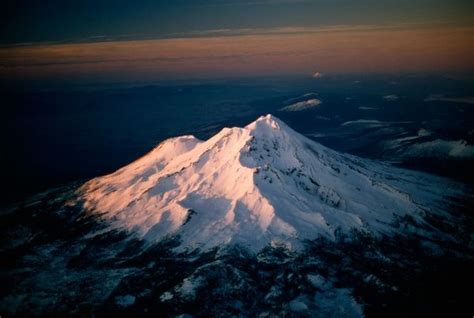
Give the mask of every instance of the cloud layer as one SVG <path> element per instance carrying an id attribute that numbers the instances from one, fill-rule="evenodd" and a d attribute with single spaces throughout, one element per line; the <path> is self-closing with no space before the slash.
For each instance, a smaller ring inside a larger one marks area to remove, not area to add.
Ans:
<path id="1" fill-rule="evenodd" d="M 301 111 L 313 108 L 319 106 L 322 102 L 322 101 L 316 98 L 312 98 L 314 99 L 310 99 L 303 101 L 298 102 L 284 107 L 280 109 L 280 111 L 284 111 L 291 112 Z"/>
<path id="2" fill-rule="evenodd" d="M 308 75 L 308 69 L 317 69 L 319 73 L 390 72 L 474 69 L 474 48 L 472 41 L 473 28 L 449 26 L 437 27 L 397 25 L 393 26 L 339 26 L 319 28 L 288 28 L 204 31 L 192 36 L 160 39 L 110 41 L 100 38 L 90 43 L 52 44 L 30 45 L 0 48 L 0 79 L 91 77 L 95 79 L 102 77 L 118 79 L 125 76 L 129 79 L 149 79 L 190 78 L 287 74 Z"/>
<path id="3" fill-rule="evenodd" d="M 474 104 L 474 97 L 470 96 L 462 97 L 446 97 L 443 95 L 432 95 L 423 100 L 426 102 L 437 102 L 435 101 L 444 102 L 457 103 L 470 104 Z"/>

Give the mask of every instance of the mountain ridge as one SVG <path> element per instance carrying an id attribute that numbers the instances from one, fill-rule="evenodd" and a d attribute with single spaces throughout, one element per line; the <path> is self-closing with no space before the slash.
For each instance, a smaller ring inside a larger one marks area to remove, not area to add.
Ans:
<path id="1" fill-rule="evenodd" d="M 143 157 L 109 175 L 93 179 L 82 186 L 77 192 L 87 210 L 107 220 L 113 226 L 129 230 L 145 240 L 155 242 L 171 235 L 180 237 L 183 249 L 206 249 L 238 243 L 256 252 L 269 244 L 282 244 L 290 248 L 300 249 L 304 240 L 311 240 L 320 236 L 333 239 L 338 231 L 347 232 L 354 230 L 365 231 L 377 235 L 397 232 L 395 223 L 408 215 L 417 225 L 416 230 L 428 236 L 432 230 L 424 220 L 427 209 L 423 205 L 440 196 L 439 190 L 430 188 L 430 180 L 425 175 L 380 165 L 367 160 L 344 154 L 340 154 L 301 135 L 271 114 L 261 117 L 244 127 L 225 128 L 205 142 L 189 135 L 167 139 Z M 432 208 L 430 213 L 444 213 Z"/>

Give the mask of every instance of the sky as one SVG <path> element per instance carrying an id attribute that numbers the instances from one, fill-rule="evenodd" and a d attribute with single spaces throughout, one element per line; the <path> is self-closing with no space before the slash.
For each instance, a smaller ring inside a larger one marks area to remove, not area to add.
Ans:
<path id="1" fill-rule="evenodd" d="M 268 75 L 310 75 L 315 72 L 328 73 L 456 72 L 474 70 L 474 2 L 465 0 L 312 0 L 221 0 L 125 1 L 119 0 L 45 1 L 5 0 L 0 15 L 0 79 L 85 79 L 89 80 L 213 78 Z"/>

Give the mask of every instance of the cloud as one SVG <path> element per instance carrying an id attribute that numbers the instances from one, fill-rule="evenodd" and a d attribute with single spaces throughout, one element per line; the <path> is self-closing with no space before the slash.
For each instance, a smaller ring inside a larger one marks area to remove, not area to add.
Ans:
<path id="1" fill-rule="evenodd" d="M 373 127 L 378 127 L 387 126 L 390 124 L 388 123 L 377 120 L 359 119 L 358 120 L 348 121 L 345 122 L 340 125 L 342 126 L 357 125 L 361 125 Z"/>
<path id="2" fill-rule="evenodd" d="M 359 126 L 366 127 L 374 128 L 377 127 L 384 127 L 392 125 L 401 124 L 409 124 L 414 122 L 408 121 L 398 121 L 388 122 L 376 120 L 368 119 L 359 119 L 357 120 L 347 121 L 341 124 L 341 126 L 354 126 L 361 127 Z"/>
<path id="3" fill-rule="evenodd" d="M 470 144 L 465 140 L 446 140 L 442 139 L 428 140 L 433 134 L 433 132 L 423 128 L 418 130 L 416 135 L 396 139 L 384 142 L 386 151 L 387 149 L 394 150 L 393 156 L 397 157 L 401 159 L 406 158 L 422 158 L 465 159 L 474 159 L 474 146 Z"/>
<path id="4" fill-rule="evenodd" d="M 387 95 L 383 96 L 383 99 L 387 101 L 395 101 L 399 99 L 399 96 L 394 94 L 390 94 L 392 95 Z"/>
<path id="5" fill-rule="evenodd" d="M 323 116 L 317 116 L 314 118 L 326 121 L 330 121 L 330 118 Z"/>
<path id="6" fill-rule="evenodd" d="M 422 128 L 418 130 L 417 135 L 421 137 L 424 137 L 432 135 L 432 132 L 426 129 Z"/>
<path id="7" fill-rule="evenodd" d="M 404 150 L 404 156 L 411 157 L 430 157 L 445 158 L 468 159 L 474 159 L 474 146 L 467 143 L 467 141 L 463 140 L 452 141 L 440 139 L 436 139 L 436 140 L 418 143 L 411 145 Z"/>
<path id="8" fill-rule="evenodd" d="M 305 110 L 319 106 L 322 102 L 321 100 L 314 98 L 313 99 L 309 99 L 305 101 L 298 102 L 284 107 L 280 109 L 280 111 L 284 111 L 291 112 L 301 111 Z"/>
<path id="9" fill-rule="evenodd" d="M 443 95 L 432 95 L 424 99 L 425 102 L 444 102 L 459 103 L 470 104 L 474 104 L 474 97 L 470 96 L 460 97 L 446 97 Z"/>
<path id="10" fill-rule="evenodd" d="M 432 132 L 423 128 L 422 128 L 420 129 L 419 129 L 416 135 L 390 140 L 384 143 L 386 148 L 393 149 L 401 148 L 407 145 L 407 143 L 411 143 L 418 139 L 432 135 Z"/>
<path id="11" fill-rule="evenodd" d="M 315 98 L 317 98 L 318 94 L 319 93 L 310 92 L 308 93 L 306 93 L 297 97 L 288 99 L 285 103 L 289 104 L 293 104 L 293 103 L 301 101 L 303 99 L 307 100 Z"/>
<path id="12" fill-rule="evenodd" d="M 379 108 L 374 107 L 360 106 L 362 107 L 358 107 L 358 109 L 363 110 L 376 110 Z"/>

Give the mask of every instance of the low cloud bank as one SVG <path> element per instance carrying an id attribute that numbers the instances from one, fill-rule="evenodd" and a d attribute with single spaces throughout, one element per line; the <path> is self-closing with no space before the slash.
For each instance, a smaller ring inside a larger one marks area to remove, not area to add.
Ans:
<path id="1" fill-rule="evenodd" d="M 387 95 L 383 96 L 383 99 L 387 101 L 395 101 L 399 99 L 399 96 L 394 94 L 390 94 L 392 95 Z"/>
<path id="2" fill-rule="evenodd" d="M 474 106 L 474 97 L 472 96 L 458 97 L 446 97 L 443 95 L 432 95 L 424 99 L 425 102 L 447 102 L 456 103 L 473 104 Z"/>
<path id="3" fill-rule="evenodd" d="M 316 98 L 312 98 L 314 99 L 310 99 L 292 104 L 284 107 L 279 110 L 281 111 L 285 111 L 290 112 L 301 111 L 313 108 L 319 106 L 322 102 L 322 101 Z"/>

